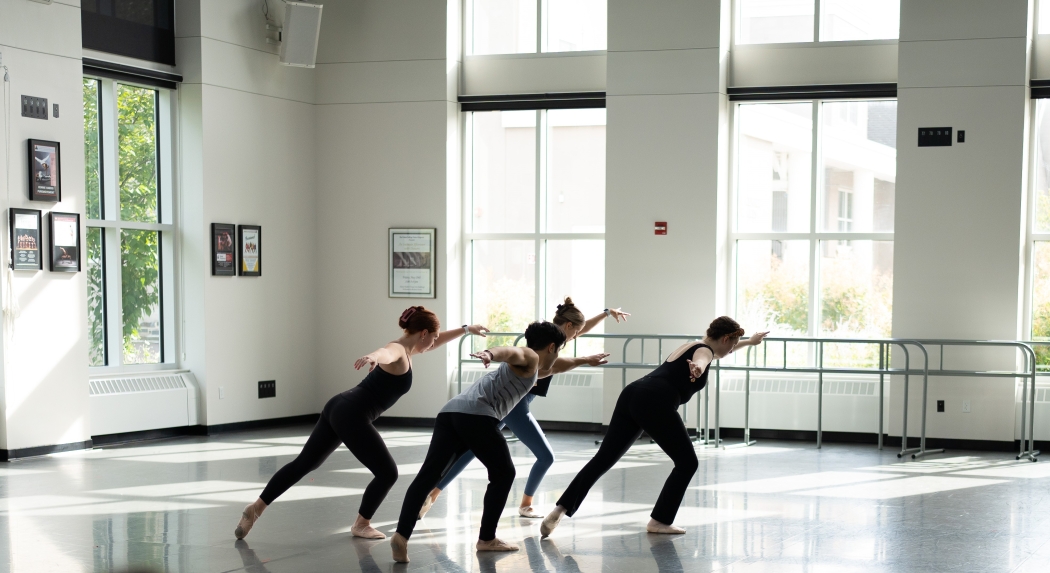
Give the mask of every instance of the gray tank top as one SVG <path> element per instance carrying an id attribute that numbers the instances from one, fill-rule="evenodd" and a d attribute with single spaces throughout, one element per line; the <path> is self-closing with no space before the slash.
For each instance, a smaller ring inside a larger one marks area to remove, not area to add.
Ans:
<path id="1" fill-rule="evenodd" d="M 501 420 L 507 416 L 524 396 L 529 392 L 536 382 L 538 372 L 527 378 L 517 376 L 508 363 L 500 363 L 496 369 L 488 373 L 446 404 L 439 412 L 444 413 L 462 413 L 489 416 Z"/>

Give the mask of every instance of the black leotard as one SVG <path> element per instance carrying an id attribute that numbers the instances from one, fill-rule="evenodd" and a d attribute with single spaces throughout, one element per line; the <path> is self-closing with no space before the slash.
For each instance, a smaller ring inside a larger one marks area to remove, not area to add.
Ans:
<path id="1" fill-rule="evenodd" d="M 405 374 L 395 375 L 387 372 L 377 365 L 356 387 L 342 393 L 343 397 L 348 397 L 356 391 L 367 391 L 371 396 L 372 405 L 380 414 L 394 405 L 400 397 L 407 393 L 411 389 L 412 381 L 412 372 L 411 367 Z"/>
<path id="2" fill-rule="evenodd" d="M 688 360 L 691 360 L 697 348 L 702 347 L 711 349 L 707 344 L 697 343 L 689 348 L 673 361 L 666 361 L 650 373 L 634 383 L 641 385 L 667 385 L 673 387 L 679 398 L 679 404 L 685 404 L 697 392 L 706 386 L 710 365 L 705 370 L 700 378 L 695 381 L 690 381 L 691 374 L 689 369 Z"/>
<path id="3" fill-rule="evenodd" d="M 537 380 L 536 384 L 529 393 L 537 396 L 546 397 L 550 387 L 553 375 L 551 375 Z"/>

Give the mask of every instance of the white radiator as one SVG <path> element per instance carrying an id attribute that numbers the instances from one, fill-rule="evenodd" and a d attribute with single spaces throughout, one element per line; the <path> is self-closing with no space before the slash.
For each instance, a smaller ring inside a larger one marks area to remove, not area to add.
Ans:
<path id="1" fill-rule="evenodd" d="M 1036 440 L 1043 441 L 1050 439 L 1050 382 L 1041 374 L 1037 379 L 1036 389 L 1034 434 Z M 1015 392 L 1015 439 L 1020 439 L 1021 433 L 1022 384 L 1018 381 Z M 1028 426 L 1027 412 L 1025 418 Z"/>
<path id="2" fill-rule="evenodd" d="M 197 425 L 200 404 L 198 387 L 192 374 L 187 371 L 89 379 L 89 398 L 91 417 L 91 432 L 92 436 Z"/>
<path id="3" fill-rule="evenodd" d="M 532 402 L 530 410 L 538 420 L 546 421 L 602 423 L 603 387 L 603 373 L 601 369 L 591 368 L 578 368 L 568 373 L 555 375 L 547 397 L 538 397 Z M 486 370 L 479 364 L 465 364 L 463 370 L 463 390 L 492 370 Z M 450 397 L 457 394 L 457 377 L 454 371 L 451 378 Z"/>

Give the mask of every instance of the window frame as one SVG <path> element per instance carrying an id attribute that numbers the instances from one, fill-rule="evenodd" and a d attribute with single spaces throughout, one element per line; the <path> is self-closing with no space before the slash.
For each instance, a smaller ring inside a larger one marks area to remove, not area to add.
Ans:
<path id="1" fill-rule="evenodd" d="M 1036 230 L 1038 191 L 1036 187 L 1038 180 L 1038 126 L 1039 116 L 1038 109 L 1040 101 L 1050 101 L 1041 97 L 1032 97 L 1030 101 L 1031 111 L 1029 115 L 1028 146 L 1029 161 L 1026 205 L 1024 259 L 1025 263 L 1023 305 L 1023 336 L 1024 340 L 1036 340 L 1033 332 L 1035 303 L 1034 299 L 1035 279 L 1035 266 L 1036 244 L 1042 242 L 1050 242 L 1050 231 L 1040 232 Z"/>
<path id="2" fill-rule="evenodd" d="M 814 6 L 813 23 L 813 39 L 809 41 L 795 42 L 783 42 L 765 43 L 759 42 L 737 43 L 740 36 L 740 26 L 742 22 L 741 11 L 741 0 L 732 0 L 732 4 L 731 46 L 768 45 L 817 44 L 823 43 L 828 44 L 850 44 L 854 45 L 890 43 L 895 43 L 899 41 L 899 25 L 897 38 L 864 39 L 860 40 L 826 40 L 821 38 L 821 34 L 825 27 L 822 5 L 823 0 L 811 0 Z"/>
<path id="3" fill-rule="evenodd" d="M 546 5 L 549 0 L 536 0 L 537 5 L 536 14 L 536 49 L 531 52 L 525 52 L 478 54 L 474 53 L 474 23 L 473 14 L 474 0 L 463 0 L 462 54 L 466 57 L 495 57 L 499 58 L 516 57 L 558 57 L 566 55 L 577 56 L 591 54 L 606 54 L 608 46 L 608 38 L 606 42 L 606 49 L 596 50 L 561 51 L 551 51 L 547 50 L 548 30 L 548 23 L 546 17 Z"/>
<path id="4" fill-rule="evenodd" d="M 178 369 L 181 350 L 177 301 L 181 299 L 178 287 L 178 221 L 175 164 L 175 152 L 177 116 L 177 92 L 145 83 L 112 79 L 92 74 L 83 74 L 84 78 L 99 82 L 99 137 L 100 203 L 101 219 L 84 218 L 85 231 L 101 227 L 103 239 L 103 306 L 105 366 L 88 366 L 89 376 L 108 376 L 172 370 Z M 156 93 L 158 222 L 150 223 L 120 220 L 120 191 L 114 174 L 118 173 L 117 136 L 118 131 L 117 90 L 119 85 L 152 90 Z M 159 296 L 161 361 L 153 364 L 124 364 L 123 333 L 121 234 L 123 230 L 155 231 L 159 234 Z"/>
<path id="5" fill-rule="evenodd" d="M 832 241 L 871 241 L 894 242 L 894 232 L 854 232 L 822 231 L 820 223 L 826 214 L 820 194 L 825 182 L 823 165 L 822 140 L 824 124 L 823 104 L 850 101 L 862 102 L 885 101 L 898 101 L 896 97 L 861 97 L 847 98 L 776 99 L 732 102 L 730 108 L 730 132 L 728 189 L 729 195 L 727 224 L 729 255 L 726 259 L 726 278 L 728 307 L 736 314 L 738 306 L 737 293 L 738 242 L 745 240 L 759 240 L 778 241 L 805 240 L 809 242 L 809 265 L 808 320 L 806 337 L 821 336 L 820 329 L 822 304 L 820 278 L 821 244 Z M 740 122 L 738 116 L 740 107 L 745 105 L 807 103 L 813 106 L 812 119 L 810 179 L 809 232 L 741 232 L 737 230 L 737 215 L 739 211 L 737 186 L 739 169 Z"/>
<path id="6" fill-rule="evenodd" d="M 547 241 L 552 240 L 599 240 L 605 243 L 606 232 L 597 233 L 547 232 L 547 175 L 549 126 L 546 113 L 554 108 L 539 108 L 532 111 L 536 113 L 535 157 L 536 161 L 534 231 L 522 233 L 474 232 L 472 227 L 473 199 L 473 113 L 490 113 L 494 111 L 521 111 L 509 110 L 467 111 L 462 113 L 463 144 L 462 217 L 462 276 L 464 314 L 467 320 L 474 322 L 474 296 L 473 241 L 478 240 L 497 241 L 532 240 L 534 247 L 535 267 L 534 286 L 535 290 L 534 315 L 533 320 L 539 320 L 545 316 L 544 309 L 552 307 L 547 300 L 546 268 L 547 264 Z M 604 109 L 596 107 L 586 109 Z"/>

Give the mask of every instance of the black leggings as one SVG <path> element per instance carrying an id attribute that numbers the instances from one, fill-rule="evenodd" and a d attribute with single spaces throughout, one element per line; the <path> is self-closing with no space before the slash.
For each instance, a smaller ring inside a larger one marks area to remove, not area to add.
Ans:
<path id="1" fill-rule="evenodd" d="M 420 509 L 429 493 L 449 470 L 458 458 L 470 450 L 488 470 L 489 483 L 485 496 L 479 539 L 485 541 L 494 539 L 497 524 L 507 500 L 515 478 L 515 470 L 506 440 L 499 428 L 500 420 L 488 416 L 459 413 L 440 413 L 437 417 L 430 447 L 418 474 L 409 487 L 406 493 L 397 528 L 397 532 L 407 539 L 411 536 Z"/>
<path id="2" fill-rule="evenodd" d="M 335 396 L 326 404 L 316 425 L 299 455 L 292 461 L 276 472 L 259 497 L 268 505 L 306 475 L 317 468 L 343 443 L 350 451 L 374 476 L 363 494 L 359 514 L 366 519 L 371 519 L 378 507 L 398 478 L 397 466 L 379 433 L 371 423 L 378 414 L 367 392 L 355 389 Z"/>
<path id="3" fill-rule="evenodd" d="M 610 423 L 609 429 L 597 453 L 572 481 L 557 503 L 566 509 L 569 516 L 574 514 L 591 488 L 628 450 L 644 430 L 674 462 L 674 466 L 662 489 L 651 516 L 656 521 L 666 524 L 672 524 L 690 481 L 698 468 L 698 460 L 683 422 L 677 412 L 678 395 L 672 386 L 643 379 L 627 386 L 618 399 Z"/>

